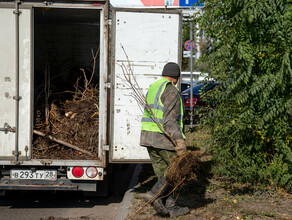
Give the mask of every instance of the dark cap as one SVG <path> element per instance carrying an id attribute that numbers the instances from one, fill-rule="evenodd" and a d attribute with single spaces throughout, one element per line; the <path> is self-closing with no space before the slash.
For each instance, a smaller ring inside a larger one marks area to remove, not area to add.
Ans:
<path id="1" fill-rule="evenodd" d="M 163 69 L 162 76 L 176 77 L 180 77 L 180 69 L 179 65 L 173 62 L 168 62 L 164 67 Z"/>

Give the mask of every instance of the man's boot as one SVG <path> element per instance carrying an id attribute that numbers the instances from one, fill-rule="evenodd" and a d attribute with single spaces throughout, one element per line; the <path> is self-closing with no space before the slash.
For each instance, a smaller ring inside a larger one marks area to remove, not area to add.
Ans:
<path id="1" fill-rule="evenodd" d="M 176 218 L 176 217 L 184 215 L 189 213 L 190 211 L 188 207 L 183 207 L 177 206 L 175 205 L 175 201 L 171 195 L 166 199 L 165 205 L 166 209 L 168 209 L 170 217 L 171 218 Z"/>
<path id="2" fill-rule="evenodd" d="M 142 197 L 146 203 L 147 202 L 150 201 L 154 196 L 158 197 L 151 203 L 153 207 L 157 213 L 158 214 L 164 216 L 168 214 L 168 210 L 164 205 L 161 198 L 159 198 L 163 193 L 165 191 L 166 187 L 165 186 L 163 190 L 161 190 L 164 185 L 166 182 L 164 178 L 163 179 L 159 179 L 158 181 L 152 188 L 149 192 L 143 195 L 142 196 Z M 159 193 L 157 196 L 158 191 Z M 159 192 L 160 190 L 161 192 Z"/>

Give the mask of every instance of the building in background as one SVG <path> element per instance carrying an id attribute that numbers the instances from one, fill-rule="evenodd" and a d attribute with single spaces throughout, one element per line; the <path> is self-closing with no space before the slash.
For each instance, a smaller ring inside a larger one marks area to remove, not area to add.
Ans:
<path id="1" fill-rule="evenodd" d="M 167 6 L 182 7 L 191 7 L 195 5 L 199 0 L 110 0 L 110 4 L 114 7 L 163 7 Z"/>

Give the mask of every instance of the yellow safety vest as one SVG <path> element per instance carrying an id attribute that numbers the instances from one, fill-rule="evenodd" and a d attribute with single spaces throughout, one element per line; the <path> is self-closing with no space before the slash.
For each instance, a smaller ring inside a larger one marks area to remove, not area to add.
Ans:
<path id="1" fill-rule="evenodd" d="M 163 93 L 166 87 L 166 85 L 170 83 L 178 90 L 176 86 L 170 81 L 165 78 L 161 78 L 161 79 L 151 84 L 148 92 L 146 96 L 147 103 L 149 104 L 155 117 L 160 125 L 163 127 L 162 121 L 163 123 L 164 106 L 161 101 L 161 96 Z M 151 112 L 148 112 L 145 108 L 144 113 L 142 119 L 142 126 L 141 130 L 146 131 L 163 133 L 159 127 L 154 121 L 151 116 L 150 117 Z M 179 126 L 180 125 L 183 138 L 185 138 L 185 136 L 183 132 L 183 105 L 181 96 L 179 94 L 180 100 L 180 113 L 178 121 Z"/>

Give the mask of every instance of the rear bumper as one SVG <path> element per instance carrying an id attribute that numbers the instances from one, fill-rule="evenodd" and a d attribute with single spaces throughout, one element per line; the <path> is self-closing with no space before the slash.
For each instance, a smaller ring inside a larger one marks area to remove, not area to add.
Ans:
<path id="1" fill-rule="evenodd" d="M 49 190 L 58 191 L 56 190 L 65 191 L 78 191 L 78 185 L 61 185 L 57 184 L 55 185 L 49 184 L 38 185 L 20 184 L 0 184 L 0 190 Z"/>
<path id="2" fill-rule="evenodd" d="M 97 189 L 97 181 L 74 181 L 67 179 L 58 179 L 55 181 L 43 181 L 23 180 L 19 181 L 11 180 L 7 178 L 0 180 L 0 190 L 46 190 L 51 191 L 49 190 L 56 191 L 96 191 Z"/>

